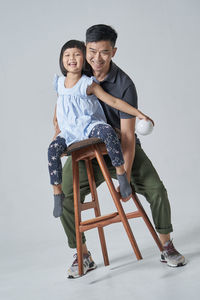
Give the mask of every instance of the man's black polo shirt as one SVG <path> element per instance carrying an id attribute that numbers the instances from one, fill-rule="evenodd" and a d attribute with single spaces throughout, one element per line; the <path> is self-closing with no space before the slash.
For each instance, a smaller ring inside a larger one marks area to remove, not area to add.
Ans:
<path id="1" fill-rule="evenodd" d="M 110 70 L 108 74 L 104 80 L 100 82 L 100 84 L 105 91 L 110 94 L 125 101 L 126 102 L 136 108 L 138 107 L 137 102 L 137 94 L 135 86 L 133 82 L 127 74 L 123 71 L 115 64 L 112 61 L 111 64 Z M 125 119 L 134 118 L 133 116 L 115 109 L 100 100 L 100 102 L 102 106 L 107 119 L 108 124 L 110 124 L 113 128 L 117 128 L 120 129 L 120 119 Z M 139 143 L 139 141 L 137 138 L 137 142 Z"/>

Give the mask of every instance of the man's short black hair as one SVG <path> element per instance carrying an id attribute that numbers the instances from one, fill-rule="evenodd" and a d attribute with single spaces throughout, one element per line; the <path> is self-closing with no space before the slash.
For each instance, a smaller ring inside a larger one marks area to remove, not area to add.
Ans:
<path id="1" fill-rule="evenodd" d="M 86 74 L 87 75 L 91 72 L 90 69 L 89 65 L 86 60 L 85 55 L 86 57 L 86 47 L 84 42 L 77 40 L 70 40 L 64 44 L 61 49 L 59 61 L 60 68 L 63 75 L 65 76 L 67 75 L 67 71 L 64 66 L 63 63 L 63 55 L 66 49 L 75 48 L 76 48 L 82 51 L 84 59 L 82 74 Z"/>
<path id="2" fill-rule="evenodd" d="M 114 47 L 116 42 L 117 36 L 117 32 L 110 26 L 103 24 L 97 24 L 99 25 L 94 25 L 87 29 L 86 34 L 86 43 L 93 42 L 106 41 L 110 41 L 112 46 L 113 47 Z"/>

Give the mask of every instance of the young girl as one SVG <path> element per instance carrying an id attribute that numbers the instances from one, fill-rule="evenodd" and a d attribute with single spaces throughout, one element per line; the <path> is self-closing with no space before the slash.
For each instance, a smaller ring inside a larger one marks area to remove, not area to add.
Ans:
<path id="1" fill-rule="evenodd" d="M 107 151 L 113 165 L 116 168 L 117 178 L 119 182 L 119 187 L 122 198 L 128 198 L 131 194 L 131 188 L 127 178 L 124 166 L 124 161 L 119 140 L 113 128 L 106 123 L 106 119 L 102 108 L 97 98 L 111 106 L 126 113 L 136 116 L 141 119 L 149 119 L 146 115 L 125 102 L 106 93 L 95 81 L 94 77 L 88 77 L 84 74 L 86 62 L 85 57 L 85 46 L 83 42 L 74 40 L 70 40 L 62 47 L 60 55 L 60 67 L 64 76 L 60 77 L 56 76 L 55 81 L 55 86 L 58 96 L 56 108 L 55 127 L 56 132 L 53 140 L 48 149 L 48 162 L 50 177 L 50 181 L 53 186 L 54 196 L 54 208 L 53 215 L 59 218 L 62 214 L 62 202 L 64 197 L 61 186 L 62 178 L 62 166 L 60 157 L 70 144 L 82 140 L 93 137 L 100 138 L 106 145 Z"/>

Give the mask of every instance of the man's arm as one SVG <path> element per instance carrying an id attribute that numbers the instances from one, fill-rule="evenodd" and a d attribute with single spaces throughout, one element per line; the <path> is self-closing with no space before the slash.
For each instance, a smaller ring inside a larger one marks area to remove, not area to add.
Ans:
<path id="1" fill-rule="evenodd" d="M 128 119 L 120 119 L 121 133 L 121 145 L 125 163 L 125 168 L 127 175 L 129 182 L 131 177 L 131 172 L 134 159 L 135 155 L 135 124 L 136 118 L 130 118 Z"/>

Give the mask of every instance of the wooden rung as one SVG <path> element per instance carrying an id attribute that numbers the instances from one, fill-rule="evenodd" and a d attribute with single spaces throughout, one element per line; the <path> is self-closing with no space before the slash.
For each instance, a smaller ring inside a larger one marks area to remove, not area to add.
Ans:
<path id="1" fill-rule="evenodd" d="M 84 232 L 91 229 L 98 227 L 104 227 L 114 223 L 121 222 L 121 219 L 117 212 L 109 215 L 97 217 L 93 219 L 87 220 L 80 223 L 79 230 L 80 232 Z M 136 218 L 141 217 L 141 213 L 138 211 L 134 211 L 136 212 L 128 213 L 126 215 L 127 219 Z"/>
<path id="2" fill-rule="evenodd" d="M 90 201 L 92 202 L 87 202 L 80 205 L 80 210 L 83 211 L 89 209 L 97 207 L 96 206 L 96 205 L 95 201 Z"/>
<path id="3" fill-rule="evenodd" d="M 114 217 L 118 216 L 118 213 L 116 212 L 111 214 L 110 214 L 102 216 L 101 216 L 91 219 L 81 222 L 80 223 L 81 226 L 93 224 L 98 223 L 98 222 L 103 221 L 114 218 Z"/>
<path id="4" fill-rule="evenodd" d="M 127 213 L 126 215 L 127 219 L 135 218 L 142 217 L 141 213 L 138 211 L 134 211 L 136 212 Z"/>

